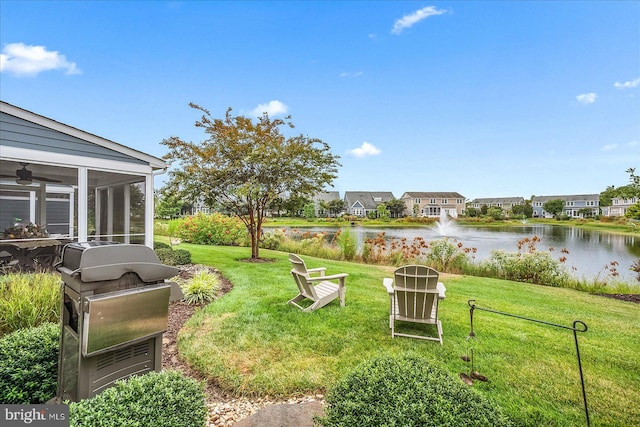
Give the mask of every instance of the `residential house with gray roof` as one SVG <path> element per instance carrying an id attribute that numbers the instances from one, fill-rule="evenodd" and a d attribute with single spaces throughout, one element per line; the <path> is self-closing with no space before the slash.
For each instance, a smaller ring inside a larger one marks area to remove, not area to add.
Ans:
<path id="1" fill-rule="evenodd" d="M 325 205 L 334 200 L 339 200 L 340 196 L 338 191 L 323 191 L 316 194 L 313 198 L 314 203 L 317 217 L 324 217 L 329 215 L 329 211 L 321 205 Z"/>
<path id="2" fill-rule="evenodd" d="M 599 214 L 599 194 L 586 194 L 582 195 L 567 195 L 545 196 L 533 196 L 531 202 L 533 209 L 533 217 L 550 218 L 554 216 L 544 210 L 544 204 L 552 200 L 560 199 L 565 202 L 563 213 L 572 218 L 582 218 L 586 216 L 594 216 Z"/>
<path id="3" fill-rule="evenodd" d="M 367 217 L 369 212 L 377 212 L 378 205 L 394 199 L 392 192 L 377 192 L 355 191 L 347 191 L 345 194 L 344 199 L 346 206 L 347 214 L 359 217 Z"/>
<path id="4" fill-rule="evenodd" d="M 442 211 L 453 217 L 457 217 L 465 213 L 465 198 L 460 193 L 454 192 L 405 192 L 401 198 L 405 203 L 407 207 L 407 214 L 426 217 L 439 217 Z"/>
<path id="5" fill-rule="evenodd" d="M 473 200 L 469 203 L 469 206 L 474 208 L 479 209 L 483 206 L 492 207 L 498 207 L 504 210 L 511 210 L 513 206 L 522 205 L 526 204 L 523 197 L 501 197 L 499 198 L 477 198 Z"/>

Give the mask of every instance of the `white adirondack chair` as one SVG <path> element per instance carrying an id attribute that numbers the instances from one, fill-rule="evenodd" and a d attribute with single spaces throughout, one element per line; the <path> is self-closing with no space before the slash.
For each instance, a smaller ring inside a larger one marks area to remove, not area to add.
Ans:
<path id="1" fill-rule="evenodd" d="M 390 325 L 392 337 L 399 336 L 439 341 L 442 346 L 442 327 L 441 322 L 438 318 L 438 309 L 439 301 L 445 298 L 446 289 L 442 283 L 438 282 L 439 274 L 436 270 L 425 266 L 413 265 L 408 265 L 396 269 L 394 273 L 394 279 L 388 278 L 383 279 L 383 283 L 390 297 Z M 426 335 L 416 335 L 396 332 L 395 321 L 411 322 L 436 325 L 438 337 Z"/>
<path id="2" fill-rule="evenodd" d="M 303 260 L 296 255 L 290 254 L 289 259 L 293 266 L 291 273 L 295 281 L 299 291 L 298 295 L 287 302 L 297 307 L 305 312 L 309 312 L 325 306 L 336 298 L 340 298 L 340 304 L 343 308 L 345 304 L 345 278 L 349 275 L 345 273 L 330 275 L 325 275 L 326 268 L 323 267 L 319 268 L 307 269 Z M 313 303 L 305 308 L 299 304 L 306 299 Z"/>

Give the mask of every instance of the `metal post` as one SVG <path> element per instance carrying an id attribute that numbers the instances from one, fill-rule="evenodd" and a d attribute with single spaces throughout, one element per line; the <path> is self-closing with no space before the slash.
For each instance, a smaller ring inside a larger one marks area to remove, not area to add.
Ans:
<path id="1" fill-rule="evenodd" d="M 561 325 L 517 315 L 475 306 L 475 300 L 472 299 L 467 301 L 470 308 L 471 331 L 469 337 L 474 337 L 475 335 L 473 328 L 473 318 L 474 310 L 480 310 L 492 313 L 503 315 L 546 325 L 570 330 L 573 332 L 575 344 L 579 370 L 586 421 L 587 427 L 590 427 L 590 422 L 583 374 L 580 354 L 578 341 L 577 332 L 586 332 L 588 328 L 586 324 L 579 320 L 574 320 L 572 327 Z"/>

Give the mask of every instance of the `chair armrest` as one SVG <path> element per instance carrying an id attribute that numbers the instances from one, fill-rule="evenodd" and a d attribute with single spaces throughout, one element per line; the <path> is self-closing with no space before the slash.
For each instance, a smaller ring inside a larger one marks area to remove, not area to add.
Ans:
<path id="1" fill-rule="evenodd" d="M 438 282 L 436 288 L 439 292 L 438 298 L 440 299 L 444 299 L 446 298 L 445 291 L 446 293 L 446 288 L 444 284 L 442 282 Z"/>
<path id="2" fill-rule="evenodd" d="M 317 268 L 306 269 L 309 274 L 316 273 L 320 273 L 321 276 L 323 276 L 325 271 L 327 270 L 327 268 L 321 267 Z"/>
<path id="3" fill-rule="evenodd" d="M 389 294 L 393 294 L 394 293 L 393 284 L 393 279 L 391 278 L 383 278 L 383 285 L 386 289 Z"/>
<path id="4" fill-rule="evenodd" d="M 341 274 L 336 274 L 327 276 L 311 277 L 310 276 L 307 280 L 311 282 L 316 281 L 321 281 L 337 279 L 342 279 L 348 276 L 348 274 L 346 273 L 339 273 Z"/>

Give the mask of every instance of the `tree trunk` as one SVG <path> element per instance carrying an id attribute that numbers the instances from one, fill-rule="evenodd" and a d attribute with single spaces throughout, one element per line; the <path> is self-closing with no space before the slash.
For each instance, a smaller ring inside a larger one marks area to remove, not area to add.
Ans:
<path id="1" fill-rule="evenodd" d="M 254 225 L 253 227 L 250 228 L 251 242 L 251 258 L 254 259 L 259 258 L 259 237 L 256 229 Z"/>

